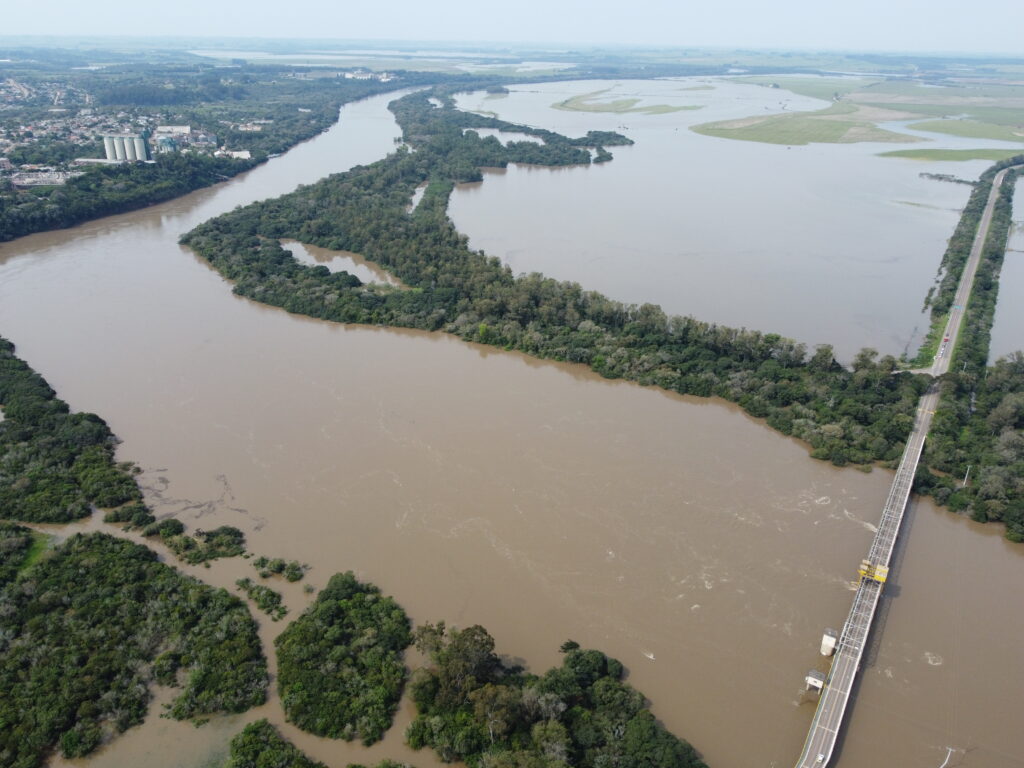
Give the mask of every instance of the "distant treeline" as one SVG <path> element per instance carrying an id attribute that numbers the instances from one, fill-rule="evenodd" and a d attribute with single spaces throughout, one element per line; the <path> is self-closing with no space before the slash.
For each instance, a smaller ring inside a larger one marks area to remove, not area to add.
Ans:
<path id="1" fill-rule="evenodd" d="M 387 82 L 339 78 L 304 80 L 257 68 L 232 72 L 232 85 L 222 85 L 223 72 L 176 68 L 136 71 L 126 68 L 88 75 L 79 85 L 97 91 L 102 103 L 127 107 L 163 107 L 163 119 L 176 124 L 186 124 L 216 137 L 219 145 L 251 151 L 253 159 L 243 160 L 192 153 L 158 155 L 154 164 L 133 163 L 114 166 L 93 166 L 61 186 L 20 189 L 0 183 L 0 242 L 33 233 L 72 226 L 92 219 L 133 210 L 163 202 L 232 177 L 285 150 L 324 131 L 336 122 L 342 104 L 422 82 L 436 83 L 446 75 L 408 73 Z M 10 157 L 15 162 L 63 163 L 77 157 L 101 156 L 103 148 L 96 142 L 84 147 L 61 141 L 48 141 L 15 150 Z M 236 125 L 263 119 L 260 131 L 239 131 Z"/>
<path id="2" fill-rule="evenodd" d="M 35 188 L 27 190 L 0 189 L 0 241 L 9 240 L 32 233 L 68 227 L 96 218 L 134 210 L 171 199 L 231 177 L 254 166 L 257 160 L 241 160 L 192 154 L 160 155 L 154 164 L 129 163 L 118 165 L 92 167 L 81 176 L 71 179 L 64 186 Z"/>

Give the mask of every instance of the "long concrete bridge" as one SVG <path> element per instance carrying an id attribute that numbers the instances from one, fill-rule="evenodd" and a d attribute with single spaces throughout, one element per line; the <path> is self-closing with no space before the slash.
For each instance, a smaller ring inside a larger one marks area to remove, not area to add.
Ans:
<path id="1" fill-rule="evenodd" d="M 822 768 L 832 759 L 874 618 L 888 574 L 889 567 L 920 458 L 939 396 L 937 386 L 934 382 L 919 403 L 913 426 L 891 488 L 882 511 L 881 519 L 867 556 L 859 568 L 859 584 L 847 619 L 835 645 L 835 654 L 830 670 L 822 685 L 820 699 L 797 768 Z M 996 201 L 1008 168 L 996 175 L 968 260 L 960 280 L 943 336 L 931 368 L 922 371 L 937 377 L 948 371 L 951 356 L 960 332 L 965 310 L 990 226 Z"/>

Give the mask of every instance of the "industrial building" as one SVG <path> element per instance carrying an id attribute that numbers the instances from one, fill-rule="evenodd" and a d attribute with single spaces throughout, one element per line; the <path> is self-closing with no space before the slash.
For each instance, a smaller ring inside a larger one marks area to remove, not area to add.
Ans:
<path id="1" fill-rule="evenodd" d="M 121 162 L 127 162 L 146 161 L 151 159 L 145 135 L 131 134 L 123 134 L 119 135 L 107 135 L 103 136 L 106 159 Z"/>

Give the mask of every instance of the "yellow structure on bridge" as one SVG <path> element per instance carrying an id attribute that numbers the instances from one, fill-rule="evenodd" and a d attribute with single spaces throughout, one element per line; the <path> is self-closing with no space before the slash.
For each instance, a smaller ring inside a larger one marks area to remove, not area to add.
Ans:
<path id="1" fill-rule="evenodd" d="M 858 572 L 860 576 L 877 582 L 883 584 L 885 583 L 888 575 L 889 567 L 885 565 L 873 564 L 866 559 L 862 560 Z"/>

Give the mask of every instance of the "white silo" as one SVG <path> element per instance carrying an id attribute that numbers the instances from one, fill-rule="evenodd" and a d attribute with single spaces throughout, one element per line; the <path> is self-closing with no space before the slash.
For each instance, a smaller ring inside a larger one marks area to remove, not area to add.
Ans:
<path id="1" fill-rule="evenodd" d="M 138 159 L 136 153 L 135 145 L 131 136 L 124 136 L 122 139 L 125 149 L 126 157 L 128 161 L 134 161 Z"/>
<path id="2" fill-rule="evenodd" d="M 147 148 L 147 145 L 144 138 L 140 136 L 135 136 L 133 140 L 136 155 L 138 160 L 144 161 L 149 159 Z"/>
<path id="3" fill-rule="evenodd" d="M 116 158 L 113 136 L 104 136 L 103 139 L 105 152 L 107 160 L 115 160 Z"/>
<path id="4" fill-rule="evenodd" d="M 115 152 L 115 160 L 124 161 L 127 159 L 126 155 L 124 139 L 120 136 L 113 136 L 112 140 Z"/>

